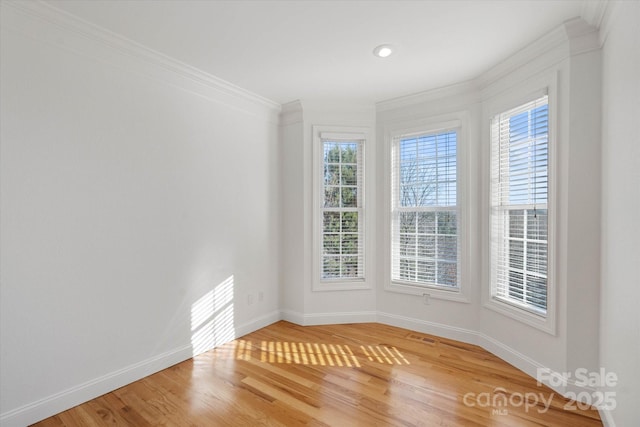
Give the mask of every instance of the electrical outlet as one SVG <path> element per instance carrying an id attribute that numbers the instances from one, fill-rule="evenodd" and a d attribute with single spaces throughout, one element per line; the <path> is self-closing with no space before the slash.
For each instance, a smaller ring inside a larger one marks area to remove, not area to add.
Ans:
<path id="1" fill-rule="evenodd" d="M 427 293 L 423 294 L 423 301 L 424 305 L 430 305 L 430 294 L 425 294 Z"/>
<path id="2" fill-rule="evenodd" d="M 258 301 L 261 302 L 264 300 L 264 294 L 261 290 L 258 294 Z"/>
<path id="3" fill-rule="evenodd" d="M 254 301 L 254 297 L 253 294 L 248 294 L 247 297 L 247 301 L 248 305 L 252 305 Z"/>

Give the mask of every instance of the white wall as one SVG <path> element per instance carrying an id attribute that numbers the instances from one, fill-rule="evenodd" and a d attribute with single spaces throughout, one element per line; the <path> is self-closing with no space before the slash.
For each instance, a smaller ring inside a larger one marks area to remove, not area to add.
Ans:
<path id="1" fill-rule="evenodd" d="M 617 408 L 610 415 L 610 424 L 620 427 L 638 425 L 640 421 L 640 386 L 640 311 L 638 307 L 640 299 L 640 227 L 637 222 L 640 217 L 640 132 L 638 124 L 640 113 L 640 2 L 619 2 L 603 26 L 603 37 L 607 37 L 603 47 L 602 162 L 602 275 L 600 328 L 600 364 L 610 372 L 616 373 L 619 379 L 618 384 L 607 389 L 616 394 Z"/>
<path id="2" fill-rule="evenodd" d="M 3 2 L 1 48 L 1 286 L 0 415 L 3 426 L 23 425 L 60 411 L 191 356 L 193 352 L 203 350 L 278 319 L 279 211 L 277 106 L 235 88 L 201 80 L 168 60 L 150 53 L 109 47 L 124 41 L 113 37 L 106 42 L 102 33 L 37 9 L 35 17 Z M 209 293 L 231 276 L 233 297 Z M 193 310 L 199 305 L 201 318 L 194 325 Z M 46 16 L 63 26 L 53 25 L 37 16 Z M 254 296 L 254 304 L 247 305 L 248 293 Z M 222 313 L 232 313 L 230 320 L 220 317 Z"/>

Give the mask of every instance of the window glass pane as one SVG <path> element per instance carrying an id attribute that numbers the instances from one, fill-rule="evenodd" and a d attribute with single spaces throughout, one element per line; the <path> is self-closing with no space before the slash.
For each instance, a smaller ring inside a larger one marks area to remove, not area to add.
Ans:
<path id="1" fill-rule="evenodd" d="M 324 157 L 325 163 L 340 163 L 340 151 L 338 145 L 333 143 L 324 143 Z"/>
<path id="2" fill-rule="evenodd" d="M 422 233 L 433 234 L 435 233 L 436 225 L 436 212 L 419 212 L 418 215 L 418 233 Z"/>
<path id="3" fill-rule="evenodd" d="M 357 187 L 342 187 L 341 202 L 341 207 L 357 207 Z"/>
<path id="4" fill-rule="evenodd" d="M 323 212 L 323 230 L 325 233 L 340 232 L 340 212 Z"/>
<path id="5" fill-rule="evenodd" d="M 357 144 L 351 143 L 340 143 L 341 151 L 341 163 L 350 163 L 354 164 L 357 163 Z"/>
<path id="6" fill-rule="evenodd" d="M 415 260 L 404 258 L 400 258 L 399 263 L 399 278 L 402 280 L 411 281 L 415 281 L 416 277 L 416 265 Z"/>
<path id="7" fill-rule="evenodd" d="M 509 268 L 513 269 L 524 270 L 524 243 L 521 241 L 513 240 L 509 240 Z"/>
<path id="8" fill-rule="evenodd" d="M 341 248 L 342 254 L 346 254 L 351 255 L 358 253 L 358 235 L 350 233 L 348 234 L 342 234 L 342 244 Z"/>
<path id="9" fill-rule="evenodd" d="M 547 237 L 548 219 L 546 209 L 537 209 L 533 210 L 527 210 L 527 238 L 533 240 L 541 240 L 546 241 Z"/>
<path id="10" fill-rule="evenodd" d="M 341 262 L 339 256 L 324 256 L 323 259 L 323 278 L 335 278 L 340 277 L 340 266 Z"/>
<path id="11" fill-rule="evenodd" d="M 342 232 L 349 232 L 353 233 L 358 231 L 358 212 L 342 212 L 341 216 L 342 220 Z"/>
<path id="12" fill-rule="evenodd" d="M 455 261 L 457 257 L 457 236 L 437 236 L 438 259 L 450 261 Z"/>
<path id="13" fill-rule="evenodd" d="M 416 224 L 416 212 L 403 212 L 399 214 L 400 218 L 400 233 L 411 233 L 415 232 Z"/>
<path id="14" fill-rule="evenodd" d="M 325 187 L 324 207 L 340 207 L 340 187 Z"/>
<path id="15" fill-rule="evenodd" d="M 418 238 L 418 248 L 417 246 L 418 253 L 418 257 L 425 258 L 429 258 L 433 259 L 436 255 L 436 238 L 431 235 L 418 235 L 417 240 Z"/>
<path id="16" fill-rule="evenodd" d="M 344 256 L 342 263 L 342 272 L 341 270 L 342 277 L 351 278 L 358 277 L 358 256 Z"/>
<path id="17" fill-rule="evenodd" d="M 546 286 L 547 288 L 546 278 L 531 275 L 527 275 L 527 290 L 526 292 L 527 302 L 541 309 L 546 309 L 547 295 Z"/>
<path id="18" fill-rule="evenodd" d="M 509 236 L 513 238 L 523 238 L 524 230 L 524 210 L 508 210 L 509 220 Z"/>
<path id="19" fill-rule="evenodd" d="M 457 265 L 455 262 L 451 262 L 437 261 L 437 273 L 438 271 L 437 283 L 444 286 L 456 286 L 457 282 Z"/>
<path id="20" fill-rule="evenodd" d="M 527 242 L 526 246 L 527 254 L 526 263 L 527 267 L 527 271 L 540 274 L 545 276 L 547 269 L 547 243 L 539 243 Z"/>
<path id="21" fill-rule="evenodd" d="M 357 165 L 343 165 L 341 168 L 341 185 L 357 185 Z"/>
<path id="22" fill-rule="evenodd" d="M 422 282 L 429 283 L 435 283 L 436 275 L 435 260 L 419 260 L 416 264 L 417 280 Z"/>
<path id="23" fill-rule="evenodd" d="M 340 234 L 324 234 L 323 239 L 323 250 L 324 254 L 340 254 Z"/>
<path id="24" fill-rule="evenodd" d="M 413 257 L 416 253 L 416 235 L 400 235 L 400 256 L 409 256 Z"/>
<path id="25" fill-rule="evenodd" d="M 324 185 L 338 185 L 340 182 L 340 165 L 325 164 L 324 171 L 325 171 L 324 178 Z"/>
<path id="26" fill-rule="evenodd" d="M 509 285 L 508 296 L 518 301 L 524 301 L 524 290 L 523 275 L 521 272 L 510 270 L 509 273 Z"/>

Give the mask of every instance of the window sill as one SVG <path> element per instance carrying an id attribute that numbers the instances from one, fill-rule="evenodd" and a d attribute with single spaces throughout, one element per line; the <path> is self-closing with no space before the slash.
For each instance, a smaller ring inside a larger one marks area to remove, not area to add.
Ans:
<path id="1" fill-rule="evenodd" d="M 464 293 L 462 288 L 447 289 L 442 287 L 428 286 L 412 285 L 401 282 L 396 282 L 392 281 L 385 284 L 385 290 L 391 292 L 413 295 L 423 297 L 426 293 L 432 299 L 437 299 L 446 300 L 464 303 L 471 303 Z"/>

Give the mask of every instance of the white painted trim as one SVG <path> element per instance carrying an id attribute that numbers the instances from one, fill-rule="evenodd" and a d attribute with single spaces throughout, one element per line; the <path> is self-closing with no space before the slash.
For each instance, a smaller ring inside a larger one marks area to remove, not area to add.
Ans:
<path id="1" fill-rule="evenodd" d="M 477 332 L 467 329 L 419 319 L 412 318 L 395 314 L 382 312 L 377 312 L 377 322 L 387 325 L 399 327 L 415 331 L 455 340 L 471 344 L 477 344 L 478 336 Z"/>
<path id="2" fill-rule="evenodd" d="M 360 323 L 369 323 L 377 321 L 377 312 L 373 311 L 362 311 L 360 312 L 344 312 L 322 313 L 311 313 L 303 315 L 304 321 L 303 326 L 337 324 Z"/>
<path id="3" fill-rule="evenodd" d="M 3 20 L 10 30 L 75 53 L 87 58 L 96 59 L 122 69 L 171 84 L 237 110 L 259 115 L 267 114 L 270 121 L 277 122 L 280 104 L 196 68 L 82 19 L 43 1 L 32 1 L 2 0 L 3 15 L 8 11 L 14 12 L 11 17 Z"/>
<path id="4" fill-rule="evenodd" d="M 494 84 L 499 82 L 519 69 L 529 64 L 536 59 L 555 52 L 557 48 L 562 47 L 567 41 L 567 35 L 563 24 L 550 32 L 539 38 L 481 75 L 478 79 L 478 86 L 484 89 Z M 553 55 L 551 62 L 554 63 L 566 58 L 566 51 L 562 50 Z M 535 67 L 529 71 L 534 74 L 540 72 L 543 68 Z"/>
<path id="5" fill-rule="evenodd" d="M 376 112 L 381 113 L 431 102 L 445 98 L 445 99 L 457 96 L 466 96 L 477 93 L 477 84 L 475 80 L 468 81 L 417 93 L 382 101 L 376 103 Z M 471 100 L 467 103 L 471 104 L 475 100 Z"/>
<path id="6" fill-rule="evenodd" d="M 285 126 L 293 124 L 302 123 L 303 121 L 303 108 L 302 104 L 300 100 L 296 100 L 282 105 L 280 115 L 280 126 Z"/>
<path id="7" fill-rule="evenodd" d="M 238 338 L 261 329 L 274 323 L 282 319 L 282 314 L 280 310 L 274 310 L 274 311 L 267 313 L 252 320 L 241 325 L 235 326 L 235 337 Z"/>
<path id="8" fill-rule="evenodd" d="M 181 346 L 169 351 L 94 379 L 62 391 L 34 402 L 4 413 L 0 415 L 0 425 L 8 427 L 29 425 L 107 393 L 188 359 L 192 357 L 192 347 L 190 344 Z"/>
<path id="9" fill-rule="evenodd" d="M 602 21 L 604 17 L 605 11 L 608 5 L 608 0 L 583 0 L 581 10 L 581 17 L 590 25 L 596 28 L 600 28 Z"/>
<path id="10" fill-rule="evenodd" d="M 286 309 L 282 310 L 281 311 L 281 320 L 283 320 L 299 325 L 304 325 L 304 314 L 300 312 L 295 311 Z"/>
<path id="11" fill-rule="evenodd" d="M 599 24 L 599 41 L 601 46 L 604 46 L 609 33 L 615 20 L 616 10 L 618 10 L 618 6 L 619 2 L 606 0 L 605 2 L 603 14 L 601 21 Z"/>
<path id="12" fill-rule="evenodd" d="M 604 427 L 616 427 L 616 425 L 611 410 L 598 408 L 598 411 L 602 422 Z"/>
<path id="13" fill-rule="evenodd" d="M 600 48 L 599 36 L 597 28 L 589 24 L 581 18 L 576 18 L 563 23 L 568 37 L 570 49 L 571 56 L 596 50 Z"/>

